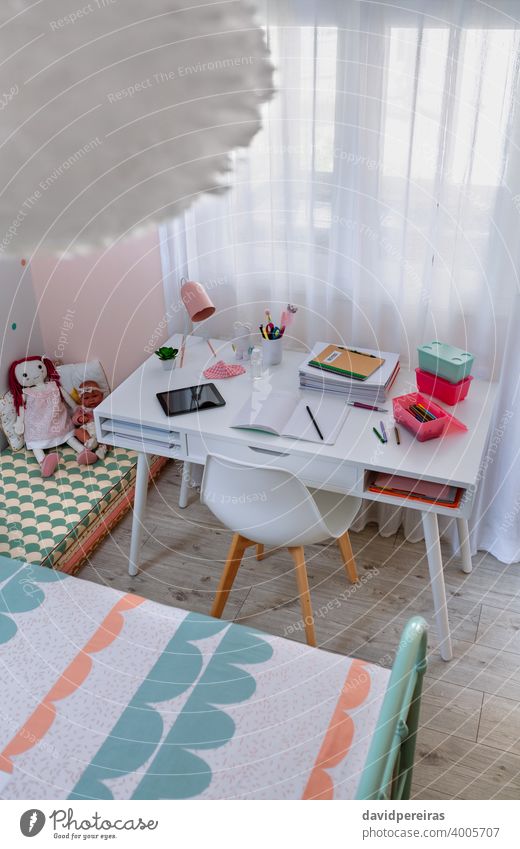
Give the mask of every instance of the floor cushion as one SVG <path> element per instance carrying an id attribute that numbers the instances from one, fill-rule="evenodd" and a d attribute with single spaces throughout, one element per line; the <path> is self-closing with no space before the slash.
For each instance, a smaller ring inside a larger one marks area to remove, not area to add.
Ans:
<path id="1" fill-rule="evenodd" d="M 79 569 L 93 549 L 125 514 L 132 507 L 135 481 L 137 454 L 133 451 L 120 448 L 111 448 L 105 460 L 90 466 L 78 467 L 75 453 L 69 446 L 60 449 L 60 463 L 54 478 L 42 479 L 39 465 L 31 451 L 23 450 L 14 452 L 9 449 L 0 452 L 0 554 L 72 574 Z M 167 461 L 163 458 L 153 457 L 150 464 L 150 477 L 154 478 Z"/>

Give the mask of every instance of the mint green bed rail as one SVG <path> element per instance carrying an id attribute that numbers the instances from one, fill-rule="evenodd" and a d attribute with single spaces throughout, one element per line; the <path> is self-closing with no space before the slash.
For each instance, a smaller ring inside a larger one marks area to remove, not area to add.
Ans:
<path id="1" fill-rule="evenodd" d="M 412 617 L 404 628 L 389 682 L 356 796 L 357 799 L 372 800 L 392 800 L 409 799 L 410 793 L 423 678 L 426 670 L 427 625 L 422 617 Z"/>

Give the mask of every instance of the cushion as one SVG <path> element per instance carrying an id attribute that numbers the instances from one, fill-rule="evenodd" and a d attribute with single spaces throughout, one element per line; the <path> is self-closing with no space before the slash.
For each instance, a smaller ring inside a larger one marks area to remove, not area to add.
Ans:
<path id="1" fill-rule="evenodd" d="M 63 388 L 70 394 L 73 390 L 78 388 L 80 384 L 86 380 L 93 380 L 97 382 L 105 395 L 110 392 L 110 388 L 102 366 L 99 360 L 93 360 L 86 363 L 66 364 L 57 366 Z"/>
<path id="2" fill-rule="evenodd" d="M 60 464 L 54 477 L 43 480 L 37 460 L 31 451 L 25 450 L 13 452 L 7 449 L 0 453 L 0 479 L 2 483 L 2 498 L 0 502 L 0 555 L 21 559 L 29 563 L 48 566 L 71 573 L 77 571 L 93 549 L 132 506 L 137 456 L 133 451 L 117 448 L 110 450 L 105 460 L 88 467 L 78 467 L 74 451 L 68 446 L 59 449 Z M 150 475 L 154 478 L 166 462 L 165 458 L 151 458 Z"/>
<path id="3" fill-rule="evenodd" d="M 21 450 L 24 446 L 24 438 L 23 434 L 16 434 L 14 428 L 17 417 L 12 394 L 9 390 L 4 396 L 0 396 L 0 425 L 7 439 L 10 448 L 14 451 Z"/>

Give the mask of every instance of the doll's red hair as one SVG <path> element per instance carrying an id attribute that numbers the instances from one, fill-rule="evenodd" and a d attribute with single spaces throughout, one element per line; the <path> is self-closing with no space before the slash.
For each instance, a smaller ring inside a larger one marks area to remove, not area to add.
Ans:
<path id="1" fill-rule="evenodd" d="M 60 376 L 51 360 L 43 356 L 28 356 L 13 362 L 9 367 L 8 378 L 9 388 L 12 394 L 16 412 L 18 415 L 23 404 L 23 390 L 15 375 L 15 369 L 19 364 L 30 361 L 40 361 L 45 365 L 47 372 L 48 380 L 56 382 L 58 386 L 61 386 Z"/>

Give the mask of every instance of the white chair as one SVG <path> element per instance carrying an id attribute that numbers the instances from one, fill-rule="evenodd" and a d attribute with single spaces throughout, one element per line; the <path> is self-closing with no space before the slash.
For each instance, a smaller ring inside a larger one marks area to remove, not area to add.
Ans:
<path id="1" fill-rule="evenodd" d="M 322 542 L 331 537 L 337 540 L 347 574 L 351 582 L 356 582 L 358 578 L 348 532 L 361 503 L 360 498 L 319 490 L 309 489 L 291 473 L 278 468 L 253 466 L 215 455 L 208 455 L 201 488 L 201 500 L 223 524 L 235 532 L 211 611 L 212 616 L 220 618 L 222 614 L 245 551 L 250 546 L 257 545 L 257 559 L 261 561 L 266 545 L 274 548 L 287 547 L 294 559 L 297 585 L 308 645 L 316 646 L 316 638 L 304 553 L 304 545 Z"/>

